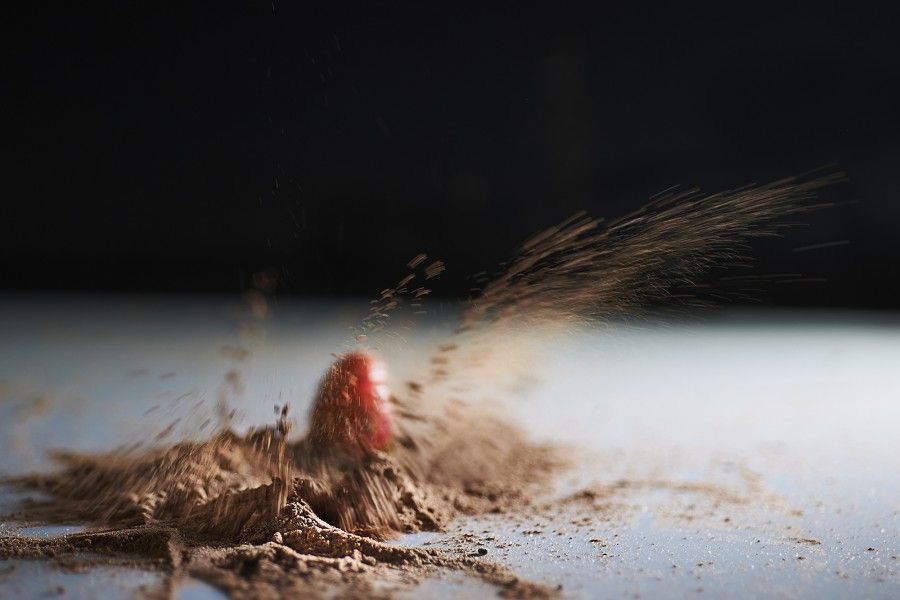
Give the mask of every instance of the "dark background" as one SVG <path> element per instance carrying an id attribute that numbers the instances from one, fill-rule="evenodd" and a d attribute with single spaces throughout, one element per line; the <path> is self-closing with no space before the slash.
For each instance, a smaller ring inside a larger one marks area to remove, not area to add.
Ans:
<path id="1" fill-rule="evenodd" d="M 529 235 L 582 209 L 611 218 L 637 208 L 652 194 L 677 183 L 715 191 L 779 178 L 835 163 L 850 179 L 822 195 L 840 206 L 806 216 L 786 239 L 755 243 L 756 273 L 798 273 L 823 281 L 770 286 L 759 299 L 777 305 L 899 307 L 900 218 L 900 37 L 897 13 L 826 6 L 763 13 L 754 3 L 743 13 L 725 7 L 624 9 L 592 3 L 584 10 L 518 2 L 438 6 L 432 3 L 263 3 L 130 3 L 65 9 L 46 2 L 3 18 L 4 183 L 0 265 L 7 290 L 238 291 L 249 287 L 251 274 L 269 266 L 280 272 L 284 293 L 373 295 L 405 274 L 405 262 L 419 251 L 443 259 L 449 267 L 437 290 L 448 295 L 465 295 L 468 274 L 493 267 Z M 797 247 L 847 240 L 844 244 L 801 253 Z"/>

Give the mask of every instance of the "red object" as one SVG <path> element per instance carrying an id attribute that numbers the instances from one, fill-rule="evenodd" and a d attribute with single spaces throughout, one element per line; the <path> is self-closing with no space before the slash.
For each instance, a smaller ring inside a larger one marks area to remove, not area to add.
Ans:
<path id="1" fill-rule="evenodd" d="M 342 450 L 361 457 L 373 452 L 387 449 L 392 442 L 394 430 L 387 379 L 387 373 L 383 363 L 365 352 L 358 351 L 343 355 L 334 362 L 320 384 L 311 412 L 310 440 L 319 447 Z"/>

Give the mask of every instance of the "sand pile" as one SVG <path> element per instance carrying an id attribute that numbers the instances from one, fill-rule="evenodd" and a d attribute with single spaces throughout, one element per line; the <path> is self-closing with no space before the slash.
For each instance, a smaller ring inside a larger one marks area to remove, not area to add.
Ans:
<path id="1" fill-rule="evenodd" d="M 132 555 L 153 560 L 176 579 L 186 574 L 209 582 L 236 597 L 278 596 L 288 592 L 312 593 L 340 586 L 369 596 L 376 581 L 410 582 L 438 568 L 467 571 L 514 594 L 542 594 L 548 590 L 521 582 L 501 568 L 481 560 L 386 544 L 381 541 L 401 532 L 440 531 L 454 515 L 522 509 L 537 496 L 561 461 L 554 450 L 528 443 L 515 428 L 490 418 L 418 426 L 420 439 L 426 439 L 421 428 L 428 428 L 427 443 L 419 443 L 403 428 L 391 453 L 375 453 L 364 458 L 317 451 L 305 439 L 289 444 L 289 430 L 286 410 L 276 426 L 240 435 L 226 430 L 203 442 L 185 442 L 147 452 L 117 452 L 101 455 L 57 454 L 58 472 L 16 478 L 8 483 L 48 494 L 49 500 L 26 502 L 15 519 L 28 522 L 89 522 L 102 530 L 46 540 L 0 537 L 0 557 L 39 557 L 94 552 Z"/>

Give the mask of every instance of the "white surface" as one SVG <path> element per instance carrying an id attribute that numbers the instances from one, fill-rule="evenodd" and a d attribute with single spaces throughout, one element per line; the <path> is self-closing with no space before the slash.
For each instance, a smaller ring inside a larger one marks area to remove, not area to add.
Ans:
<path id="1" fill-rule="evenodd" d="M 581 464 L 558 481 L 559 495 L 596 483 L 641 482 L 613 495 L 614 511 L 577 507 L 557 513 L 537 513 L 518 520 L 499 516 L 459 520 L 449 533 L 408 536 L 405 543 L 453 544 L 467 531 L 471 545 L 488 549 L 487 558 L 507 564 L 522 577 L 563 586 L 563 595 L 601 597 L 787 596 L 792 597 L 900 597 L 900 320 L 887 315 L 760 312 L 716 315 L 704 323 L 607 327 L 551 342 L 541 351 L 538 379 L 511 396 L 514 415 L 534 437 L 564 442 L 580 449 Z M 54 300 L 22 298 L 0 299 L 0 442 L 5 445 L 0 471 L 7 474 L 47 466 L 42 454 L 49 446 L 101 451 L 137 436 L 147 439 L 181 416 L 177 430 L 182 436 L 197 426 L 214 404 L 228 369 L 239 368 L 247 389 L 239 401 L 243 424 L 271 422 L 273 405 L 289 402 L 302 430 L 304 410 L 320 375 L 366 306 L 279 303 L 254 336 L 235 332 L 235 322 L 246 322 L 236 305 L 217 298 L 166 299 L 97 297 Z M 412 331 L 385 352 L 398 387 L 450 325 L 437 319 Z M 483 584 L 454 576 L 413 589 L 416 596 L 483 595 Z M 724 502 L 689 485 L 706 484 L 751 495 L 753 502 Z M 220 353 L 222 345 L 252 345 L 252 356 L 241 364 Z M 34 565 L 0 581 L 5 591 L 13 576 L 20 592 Z M 63 584 L 69 593 L 83 593 L 85 578 Z M 7 495 L 0 500 L 5 510 L 14 499 Z M 191 588 L 196 598 L 209 590 Z M 810 537 L 820 545 L 796 542 Z"/>

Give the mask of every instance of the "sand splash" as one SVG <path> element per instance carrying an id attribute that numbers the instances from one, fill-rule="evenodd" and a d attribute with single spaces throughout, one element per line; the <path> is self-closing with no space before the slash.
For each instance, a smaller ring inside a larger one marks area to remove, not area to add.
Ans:
<path id="1" fill-rule="evenodd" d="M 105 529 L 50 539 L 0 537 L 0 558 L 78 555 L 89 552 L 102 556 L 133 556 L 149 560 L 171 574 L 161 595 L 171 595 L 181 577 L 188 575 L 208 581 L 233 597 L 280 597 L 290 593 L 386 596 L 384 582 L 407 586 L 439 570 L 461 570 L 498 586 L 502 593 L 517 596 L 552 595 L 550 588 L 521 581 L 505 569 L 479 558 L 384 543 L 397 532 L 441 531 L 454 516 L 527 509 L 541 495 L 565 461 L 558 450 L 530 442 L 513 425 L 460 400 L 459 394 L 509 363 L 491 358 L 491 352 L 515 331 L 534 326 L 565 328 L 622 314 L 667 295 L 713 264 L 736 259 L 746 238 L 778 232 L 776 218 L 810 209 L 813 191 L 840 178 L 836 175 L 810 181 L 786 180 L 764 186 L 702 197 L 694 192 L 667 195 L 601 230 L 600 221 L 577 216 L 527 241 L 509 266 L 490 281 L 464 314 L 455 335 L 432 356 L 430 374 L 411 384 L 402 397 L 393 398 L 399 427 L 394 448 L 362 458 L 321 451 L 304 439 L 292 443 L 286 408 L 275 425 L 241 435 L 225 428 L 205 441 L 181 443 L 148 451 L 118 452 L 102 455 L 55 454 L 59 471 L 10 479 L 12 485 L 49 494 L 49 500 L 25 502 L 15 518 L 21 521 L 62 522 L 84 521 Z M 382 328 L 389 315 L 408 301 L 416 309 L 427 289 L 409 287 L 410 275 L 380 295 L 357 337 L 363 338 Z M 433 262 L 424 267 L 426 280 L 443 270 L 443 263 Z M 409 263 L 412 270 L 425 263 L 422 255 Z"/>

